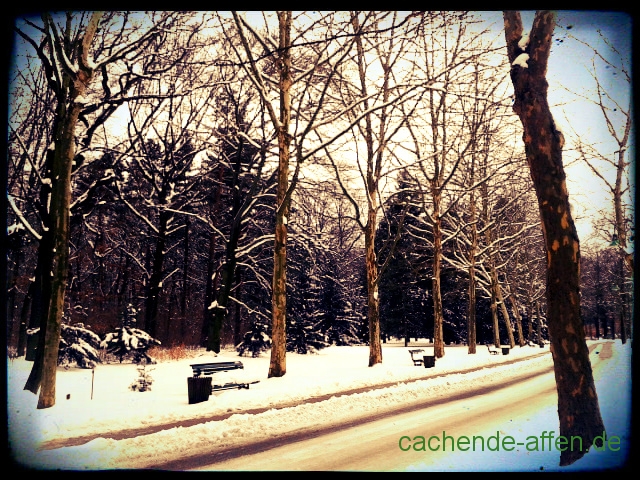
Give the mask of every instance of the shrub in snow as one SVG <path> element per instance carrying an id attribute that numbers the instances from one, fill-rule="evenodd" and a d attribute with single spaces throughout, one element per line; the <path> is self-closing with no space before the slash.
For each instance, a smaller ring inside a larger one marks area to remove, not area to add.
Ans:
<path id="1" fill-rule="evenodd" d="M 255 323 L 252 330 L 246 333 L 242 342 L 236 346 L 236 349 L 241 357 L 242 356 L 250 352 L 253 358 L 259 357 L 262 352 L 271 348 L 271 338 L 266 334 L 264 325 L 260 323 Z"/>
<path id="2" fill-rule="evenodd" d="M 138 366 L 137 370 L 139 375 L 137 379 L 131 384 L 129 388 L 134 391 L 145 392 L 143 391 L 151 390 L 151 384 L 153 383 L 153 379 L 149 373 L 152 369 L 147 370 L 145 365 L 143 364 Z"/>
<path id="3" fill-rule="evenodd" d="M 105 348 L 107 352 L 119 357 L 120 363 L 125 358 L 131 358 L 133 363 L 157 363 L 147 354 L 147 350 L 154 345 L 160 345 L 161 342 L 153 338 L 147 333 L 140 329 L 124 326 L 119 328 L 114 332 L 108 333 L 100 344 L 101 348 Z"/>

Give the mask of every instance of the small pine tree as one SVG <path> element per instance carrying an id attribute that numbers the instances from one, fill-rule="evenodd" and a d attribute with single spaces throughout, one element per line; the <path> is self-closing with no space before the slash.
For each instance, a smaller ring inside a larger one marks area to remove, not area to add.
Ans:
<path id="1" fill-rule="evenodd" d="M 246 353 L 250 352 L 253 358 L 259 357 L 261 353 L 271 348 L 271 340 L 266 331 L 266 326 L 261 322 L 255 322 L 251 330 L 246 333 L 242 342 L 235 347 L 241 357 Z"/>
<path id="2" fill-rule="evenodd" d="M 145 392 L 143 391 L 151 390 L 151 386 L 153 382 L 153 379 L 150 374 L 151 369 L 147 370 L 145 365 L 143 364 L 138 366 L 137 370 L 139 375 L 137 379 L 131 384 L 129 388 L 134 391 Z"/>

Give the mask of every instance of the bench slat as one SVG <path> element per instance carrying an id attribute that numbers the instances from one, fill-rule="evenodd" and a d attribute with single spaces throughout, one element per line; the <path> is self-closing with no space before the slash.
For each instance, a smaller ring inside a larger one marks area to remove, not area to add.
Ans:
<path id="1" fill-rule="evenodd" d="M 238 369 L 244 369 L 242 362 L 237 362 L 214 362 L 198 364 L 192 364 L 190 365 L 193 371 L 193 374 L 196 378 L 202 374 L 207 375 L 213 374 L 219 372 Z"/>

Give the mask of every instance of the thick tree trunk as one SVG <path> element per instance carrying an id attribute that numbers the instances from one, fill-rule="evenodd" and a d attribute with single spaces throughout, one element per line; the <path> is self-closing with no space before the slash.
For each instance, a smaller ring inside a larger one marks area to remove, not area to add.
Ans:
<path id="1" fill-rule="evenodd" d="M 556 129 L 547 100 L 546 68 L 555 24 L 555 15 L 550 12 L 536 12 L 525 53 L 518 44 L 524 32 L 519 12 L 504 12 L 505 35 L 515 97 L 513 108 L 521 120 L 526 154 L 538 200 L 547 256 L 547 286 L 548 324 L 558 395 L 558 412 L 561 437 L 579 436 L 583 442 L 583 451 L 563 450 L 560 456 L 560 465 L 569 465 L 581 458 L 597 437 L 605 431 L 600 411 L 580 310 L 580 249 L 578 236 L 571 214 L 562 159 L 563 135 Z M 527 68 L 513 63 L 523 52 L 528 55 Z"/>
<path id="2" fill-rule="evenodd" d="M 289 171 L 290 149 L 291 137 L 289 131 L 289 127 L 291 115 L 291 97 L 290 90 L 292 83 L 290 40 L 292 21 L 292 12 L 278 12 L 279 24 L 279 46 L 277 63 L 280 76 L 279 82 L 280 96 L 280 117 L 277 131 L 279 156 L 275 236 L 274 255 L 274 269 L 272 285 L 272 343 L 270 363 L 268 377 L 280 377 L 285 375 L 286 371 L 286 258 L 287 224 L 290 199 L 286 195 L 289 185 L 288 175 Z"/>
<path id="3" fill-rule="evenodd" d="M 40 335 L 44 335 L 44 341 L 42 355 L 42 376 L 40 384 L 40 392 L 37 409 L 52 407 L 55 403 L 56 374 L 58 359 L 58 352 L 68 270 L 69 207 L 71 202 L 71 176 L 72 162 L 75 155 L 75 138 L 74 131 L 80 111 L 80 105 L 72 102 L 67 111 L 65 104 L 58 114 L 62 120 L 59 124 L 59 129 L 56 133 L 56 146 L 54 159 L 51 201 L 51 216 L 53 220 L 53 242 L 54 248 L 51 290 L 51 298 L 48 311 L 46 328 L 45 332 L 40 331 Z"/>

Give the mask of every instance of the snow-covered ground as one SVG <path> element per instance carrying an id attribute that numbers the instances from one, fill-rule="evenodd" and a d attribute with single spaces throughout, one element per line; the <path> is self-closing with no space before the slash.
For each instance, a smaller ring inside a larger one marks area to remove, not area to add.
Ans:
<path id="1" fill-rule="evenodd" d="M 337 424 L 365 416 L 370 416 L 424 399 L 443 398 L 553 363 L 548 347 L 517 347 L 508 355 L 489 355 L 486 347 L 479 346 L 477 355 L 468 355 L 466 346 L 447 347 L 445 356 L 431 369 L 414 366 L 407 350 L 401 343 L 383 344 L 383 364 L 368 368 L 368 347 L 329 347 L 314 355 L 287 354 L 287 375 L 268 379 L 269 352 L 258 358 L 240 357 L 232 351 L 224 351 L 216 357 L 211 352 L 199 351 L 194 358 L 159 363 L 149 367 L 154 381 L 149 392 L 130 391 L 129 386 L 138 376 L 137 366 L 130 364 L 99 365 L 95 370 L 58 369 L 56 406 L 37 411 L 37 396 L 22 389 L 32 366 L 22 358 L 8 362 L 8 425 L 10 445 L 14 459 L 31 469 L 89 469 L 152 468 L 205 447 L 228 448 L 328 424 Z M 620 437 L 620 452 L 590 452 L 568 469 L 616 468 L 624 464 L 630 436 L 631 380 L 631 347 L 614 342 L 613 357 L 599 365 L 597 355 L 604 346 L 601 340 L 592 355 L 601 410 L 609 434 Z M 410 470 L 558 470 L 559 451 L 535 455 L 535 462 L 514 460 L 514 452 L 448 455 L 428 464 L 410 465 Z M 260 380 L 248 389 L 215 392 L 207 402 L 188 405 L 187 378 L 192 375 L 190 364 L 212 361 L 238 361 L 244 362 L 244 370 L 215 374 L 248 381 Z M 539 411 L 535 421 L 516 427 L 520 434 L 540 435 L 541 427 L 558 431 L 557 408 L 547 406 Z M 110 437 L 114 432 L 174 423 L 192 426 L 175 426 L 153 433 L 117 440 Z M 46 449 L 48 444 L 94 434 L 94 439 L 80 445 Z M 192 419 L 208 417 L 217 419 L 193 425 Z M 429 355 L 433 348 L 412 346 L 408 348 L 424 348 Z M 385 386 L 377 389 L 365 389 L 374 386 Z M 318 397 L 323 401 L 309 402 Z"/>

